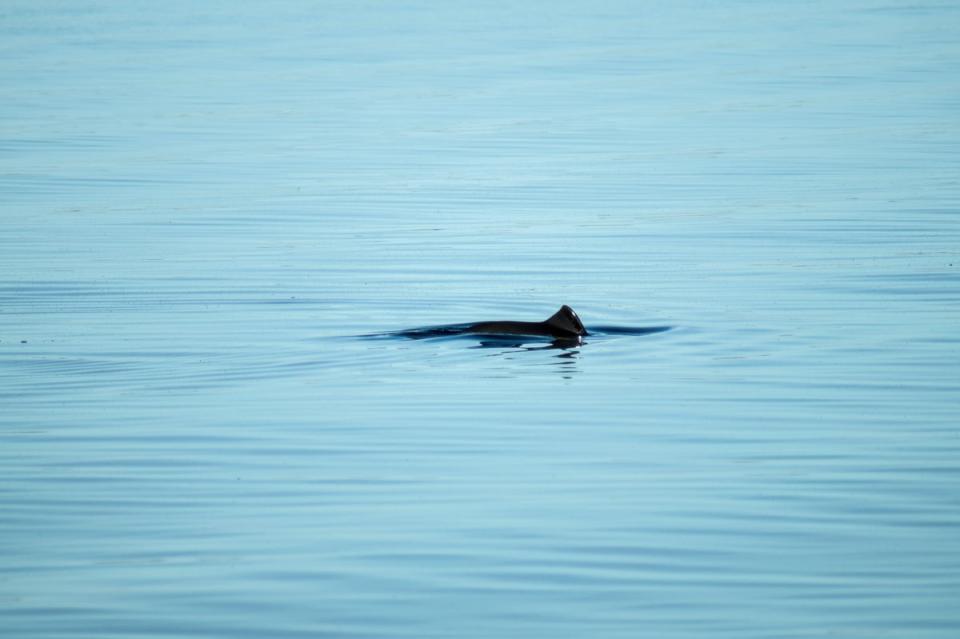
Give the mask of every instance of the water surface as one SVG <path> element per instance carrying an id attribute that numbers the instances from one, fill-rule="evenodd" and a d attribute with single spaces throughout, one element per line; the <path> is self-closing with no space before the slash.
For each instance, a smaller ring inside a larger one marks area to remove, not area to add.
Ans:
<path id="1" fill-rule="evenodd" d="M 960 405 L 960 225 L 957 6 L 854 1 L 790 6 L 772 2 L 705 4 L 427 3 L 5 3 L 0 20 L 0 624 L 13 637 L 512 637 L 949 638 L 960 632 Z M 361 339 L 359 335 L 486 319 L 542 320 L 566 302 L 588 326 L 671 326 L 650 336 L 608 334 L 575 348 L 487 347 L 470 340 Z"/>

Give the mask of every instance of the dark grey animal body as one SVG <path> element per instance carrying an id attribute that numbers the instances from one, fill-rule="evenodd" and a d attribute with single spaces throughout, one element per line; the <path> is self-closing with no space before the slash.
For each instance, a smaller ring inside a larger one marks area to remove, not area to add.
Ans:
<path id="1" fill-rule="evenodd" d="M 470 326 L 467 331 L 474 334 L 497 335 L 525 335 L 546 336 L 563 339 L 571 339 L 589 335 L 575 311 L 567 305 L 563 305 L 554 315 L 542 322 L 494 321 L 477 323 Z"/>
<path id="2" fill-rule="evenodd" d="M 499 347 L 510 346 L 521 347 L 527 350 L 536 350 L 525 345 L 530 337 L 543 338 L 550 341 L 550 345 L 541 348 L 557 348 L 566 349 L 579 347 L 586 336 L 623 335 L 645 335 L 671 330 L 670 326 L 629 327 L 621 326 L 595 326 L 589 333 L 574 310 L 565 304 L 549 318 L 541 322 L 501 321 L 489 321 L 417 328 L 368 336 L 372 337 L 403 337 L 411 339 L 422 339 L 452 337 L 477 337 L 480 347 Z"/>
<path id="3" fill-rule="evenodd" d="M 422 328 L 400 331 L 395 334 L 415 339 L 469 334 L 481 336 L 536 336 L 553 338 L 557 340 L 565 340 L 578 341 L 588 333 L 574 310 L 564 304 L 556 313 L 546 320 L 541 322 L 493 321 Z"/>

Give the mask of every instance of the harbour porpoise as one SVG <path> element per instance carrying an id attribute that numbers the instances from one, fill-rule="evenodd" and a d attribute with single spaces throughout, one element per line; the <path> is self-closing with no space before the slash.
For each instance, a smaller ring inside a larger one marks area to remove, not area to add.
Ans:
<path id="1" fill-rule="evenodd" d="M 366 337 L 402 337 L 412 339 L 421 339 L 455 337 L 476 337 L 482 346 L 498 347 L 509 346 L 522 346 L 531 338 L 540 338 L 550 340 L 552 344 L 546 348 L 559 348 L 566 349 L 580 346 L 586 336 L 600 337 L 618 335 L 646 335 L 671 330 L 671 326 L 595 326 L 588 332 L 575 311 L 569 305 L 563 305 L 558 311 L 544 321 L 538 322 L 510 321 L 505 320 L 423 327 L 370 335 Z"/>
<path id="2" fill-rule="evenodd" d="M 576 312 L 570 306 L 564 305 L 547 320 L 540 322 L 506 321 L 486 321 L 474 323 L 430 327 L 400 331 L 394 334 L 416 339 L 460 335 L 497 336 L 532 336 L 547 337 L 559 340 L 578 341 L 588 334 Z"/>
<path id="3" fill-rule="evenodd" d="M 588 334 L 576 312 L 569 306 L 563 305 L 559 310 L 546 320 L 541 322 L 499 321 L 480 322 L 469 326 L 465 332 L 476 334 L 491 335 L 524 335 L 545 336 L 563 339 L 573 339 L 588 335 Z"/>

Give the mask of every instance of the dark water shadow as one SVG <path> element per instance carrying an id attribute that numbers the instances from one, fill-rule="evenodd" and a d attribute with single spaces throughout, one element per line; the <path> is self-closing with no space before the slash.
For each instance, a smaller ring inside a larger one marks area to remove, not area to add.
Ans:
<path id="1" fill-rule="evenodd" d="M 581 354 L 580 346 L 584 343 L 579 339 L 554 339 L 543 337 L 492 336 L 462 335 L 455 338 L 480 338 L 469 349 L 483 349 L 489 351 L 488 356 L 492 357 L 512 359 L 513 355 L 534 353 L 538 352 L 549 358 L 549 362 L 555 366 L 554 371 L 569 379 L 578 371 L 578 360 Z"/>
<path id="2" fill-rule="evenodd" d="M 466 338 L 474 338 L 478 343 L 470 348 L 493 349 L 514 349 L 518 351 L 537 351 L 558 349 L 567 351 L 579 348 L 583 343 L 581 338 L 567 339 L 540 337 L 524 337 L 512 336 L 508 337 L 491 335 L 467 335 L 459 337 Z"/>
<path id="3" fill-rule="evenodd" d="M 640 336 L 654 334 L 664 332 L 671 330 L 676 327 L 667 326 L 631 327 L 621 326 L 595 326 L 590 329 L 589 336 L 618 335 L 627 335 Z"/>
<path id="4" fill-rule="evenodd" d="M 591 342 L 632 336 L 639 337 L 652 335 L 672 330 L 672 326 L 597 326 L 589 329 L 587 335 L 561 338 L 543 335 L 516 335 L 476 333 L 469 331 L 473 324 L 452 325 L 418 328 L 392 332 L 358 336 L 365 339 L 403 341 L 440 342 L 447 343 L 457 341 L 469 342 L 468 349 L 486 350 L 489 357 L 511 359 L 538 352 L 547 357 L 554 366 L 556 372 L 569 379 L 578 372 L 578 363 L 583 348 Z"/>

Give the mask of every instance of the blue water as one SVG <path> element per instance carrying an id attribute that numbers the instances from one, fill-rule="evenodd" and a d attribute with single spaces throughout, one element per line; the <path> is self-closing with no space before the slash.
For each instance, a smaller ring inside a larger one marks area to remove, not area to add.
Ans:
<path id="1" fill-rule="evenodd" d="M 960 5 L 950 2 L 427 3 L 11 2 L 0 7 L 0 635 L 26 639 L 263 637 L 952 638 L 960 633 Z M 479 347 L 472 339 L 368 339 L 360 335 L 479 320 L 541 321 L 566 302 L 592 326 L 671 326 L 650 335 L 606 335 L 574 348 Z"/>

